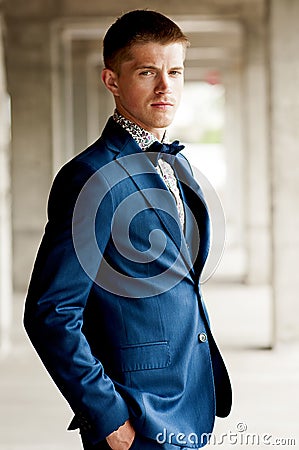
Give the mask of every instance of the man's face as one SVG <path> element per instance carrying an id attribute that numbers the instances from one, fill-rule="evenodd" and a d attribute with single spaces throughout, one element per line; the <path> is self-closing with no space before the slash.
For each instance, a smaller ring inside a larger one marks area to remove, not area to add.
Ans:
<path id="1" fill-rule="evenodd" d="M 174 43 L 163 45 L 156 43 L 134 45 L 131 50 L 131 59 L 122 63 L 118 74 L 108 69 L 104 69 L 103 74 L 103 80 L 108 89 L 113 93 L 118 111 L 124 116 L 145 129 L 153 133 L 158 139 L 162 138 L 166 127 L 170 125 L 173 120 L 174 116 L 179 104 L 183 88 L 184 76 L 183 77 L 185 49 L 181 43 Z"/>

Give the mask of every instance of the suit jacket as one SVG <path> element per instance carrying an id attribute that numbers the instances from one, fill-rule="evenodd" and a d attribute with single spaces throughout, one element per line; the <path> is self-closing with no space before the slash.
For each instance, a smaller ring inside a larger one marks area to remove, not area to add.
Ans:
<path id="1" fill-rule="evenodd" d="M 65 165 L 55 178 L 49 198 L 48 209 L 48 221 L 33 270 L 25 306 L 24 325 L 33 344 L 51 376 L 75 413 L 70 429 L 79 427 L 92 444 L 102 440 L 130 418 L 136 430 L 153 440 L 162 433 L 175 444 L 192 448 L 204 445 L 207 441 L 202 435 L 212 432 L 215 415 L 226 416 L 231 409 L 231 387 L 226 369 L 211 332 L 200 289 L 200 275 L 209 250 L 209 218 L 202 192 L 192 176 L 189 165 L 183 156 L 176 157 L 173 166 L 180 181 L 181 192 L 186 204 L 186 225 L 185 236 L 181 231 L 174 199 L 157 173 L 151 161 L 127 132 L 110 118 L 100 138 L 88 148 Z M 193 252 L 194 242 L 198 242 L 198 251 Z"/>

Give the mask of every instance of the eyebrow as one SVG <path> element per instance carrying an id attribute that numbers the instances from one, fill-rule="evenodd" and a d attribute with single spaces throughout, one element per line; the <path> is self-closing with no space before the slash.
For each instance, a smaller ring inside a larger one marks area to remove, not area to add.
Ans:
<path id="1" fill-rule="evenodd" d="M 135 67 L 135 70 L 147 69 L 158 70 L 160 69 L 156 66 L 152 65 L 139 65 Z M 178 66 L 176 67 L 172 67 L 168 70 L 184 70 L 184 67 L 182 66 Z"/>

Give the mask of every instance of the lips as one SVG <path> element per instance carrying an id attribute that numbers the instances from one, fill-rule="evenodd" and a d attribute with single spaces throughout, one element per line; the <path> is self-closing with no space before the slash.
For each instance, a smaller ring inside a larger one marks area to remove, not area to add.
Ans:
<path id="1" fill-rule="evenodd" d="M 169 102 L 154 102 L 156 103 L 152 103 L 151 106 L 156 108 L 165 109 L 169 107 L 173 107 L 174 105 L 173 103 Z"/>

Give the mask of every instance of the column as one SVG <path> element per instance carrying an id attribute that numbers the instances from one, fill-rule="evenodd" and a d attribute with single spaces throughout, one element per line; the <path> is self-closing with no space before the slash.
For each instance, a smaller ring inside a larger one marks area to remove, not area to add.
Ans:
<path id="1" fill-rule="evenodd" d="M 223 258 L 222 271 L 229 266 L 229 278 L 235 281 L 243 282 L 245 278 L 247 266 L 246 261 L 245 220 L 246 211 L 245 196 L 245 182 L 244 175 L 245 167 L 244 163 L 245 155 L 244 132 L 244 118 L 242 114 L 244 105 L 242 87 L 242 77 L 243 73 L 239 63 L 225 71 L 224 83 L 225 87 L 225 120 L 224 141 L 227 171 L 226 176 L 226 186 L 224 200 L 224 207 L 226 219 L 226 223 L 227 243 Z"/>
<path id="2" fill-rule="evenodd" d="M 299 328 L 298 324 L 299 308 L 298 294 L 299 290 L 298 262 L 299 252 L 299 119 L 299 37 L 298 33 L 299 13 L 299 2 L 295 0 L 271 0 L 270 5 L 270 55 L 271 95 L 270 99 L 271 115 L 271 127 L 270 132 L 271 140 L 272 176 L 273 244 L 274 259 L 273 264 L 273 280 L 276 311 L 276 336 L 278 341 L 293 341 L 299 339 Z"/>
<path id="3" fill-rule="evenodd" d="M 10 346 L 10 330 L 12 315 L 12 284 L 11 261 L 11 203 L 10 180 L 9 134 L 9 99 L 6 88 L 6 82 L 4 62 L 4 53 L 2 35 L 3 23 L 1 13 L 0 15 L 0 349 L 1 353 L 8 351 Z"/>
<path id="4" fill-rule="evenodd" d="M 41 238 L 46 220 L 46 206 L 52 175 L 51 102 L 50 32 L 46 22 L 36 20 L 16 20 L 10 17 L 7 21 L 7 45 L 8 89 L 11 97 L 12 115 L 12 165 L 11 170 L 12 178 L 13 260 L 14 261 L 13 274 L 15 289 L 22 292 L 26 290 L 39 242 Z"/>
<path id="5" fill-rule="evenodd" d="M 270 191 L 269 187 L 270 175 L 269 171 L 268 110 L 268 95 L 267 62 L 265 44 L 267 37 L 265 24 L 261 22 L 252 22 L 247 26 L 244 77 L 244 103 L 243 107 L 244 115 L 245 152 L 244 157 L 244 168 L 243 175 L 246 188 L 245 208 L 247 259 L 247 282 L 257 284 L 268 284 L 270 280 L 270 268 L 271 248 L 270 241 L 271 237 L 270 226 Z"/>

